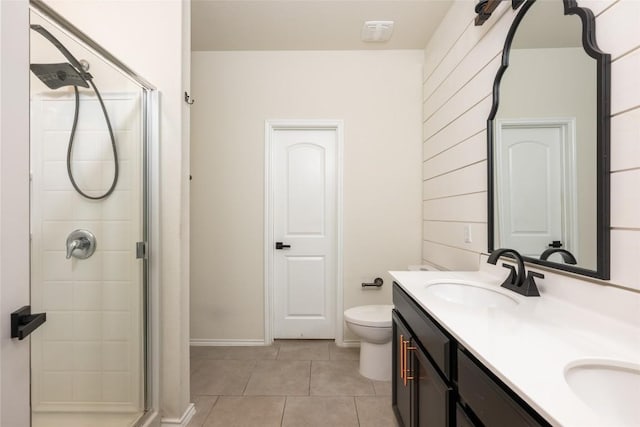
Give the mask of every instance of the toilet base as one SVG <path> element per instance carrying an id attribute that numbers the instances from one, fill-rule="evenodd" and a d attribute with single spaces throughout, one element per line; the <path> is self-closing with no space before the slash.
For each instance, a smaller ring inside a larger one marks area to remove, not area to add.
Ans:
<path id="1" fill-rule="evenodd" d="M 384 344 L 375 344 L 361 341 L 360 354 L 360 358 L 359 373 L 363 376 L 373 380 L 384 381 L 390 381 L 392 373 L 391 359 L 392 351 L 392 345 L 391 341 Z"/>

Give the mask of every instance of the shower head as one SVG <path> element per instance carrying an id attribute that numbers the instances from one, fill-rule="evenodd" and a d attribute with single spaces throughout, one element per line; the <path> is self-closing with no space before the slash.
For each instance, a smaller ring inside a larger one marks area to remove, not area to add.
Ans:
<path id="1" fill-rule="evenodd" d="M 45 84 L 51 89 L 54 90 L 64 86 L 81 86 L 89 88 L 89 84 L 87 82 L 70 63 L 56 63 L 54 64 L 31 64 L 30 67 L 31 71 Z"/>
<path id="2" fill-rule="evenodd" d="M 88 80 L 92 79 L 91 74 L 83 71 L 82 65 L 68 50 L 62 43 L 43 27 L 39 25 L 30 25 L 31 29 L 39 33 L 55 46 L 64 56 L 69 61 L 68 63 L 48 64 L 30 64 L 31 71 L 50 88 L 54 90 L 64 86 L 81 86 L 89 88 Z"/>

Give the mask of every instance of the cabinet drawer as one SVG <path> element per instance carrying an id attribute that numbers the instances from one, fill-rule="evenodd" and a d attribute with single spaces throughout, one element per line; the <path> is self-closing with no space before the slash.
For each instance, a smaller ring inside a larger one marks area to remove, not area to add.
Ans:
<path id="1" fill-rule="evenodd" d="M 420 349 L 416 349 L 413 370 L 414 381 L 417 381 L 416 391 L 417 415 L 417 425 L 420 427 L 448 427 L 452 425 L 453 413 L 455 402 L 455 394 L 452 388 L 448 386 L 426 356 Z"/>
<path id="2" fill-rule="evenodd" d="M 393 292 L 393 301 L 397 311 L 401 314 L 416 338 L 427 351 L 429 355 L 447 379 L 451 380 L 451 368 L 450 364 L 451 340 L 405 292 L 394 281 Z"/>
<path id="3" fill-rule="evenodd" d="M 466 403 L 481 422 L 486 426 L 508 426 L 512 427 L 527 426 L 547 426 L 548 424 L 542 420 L 538 421 L 518 402 L 504 390 L 467 355 L 458 349 L 458 388 L 460 399 Z"/>

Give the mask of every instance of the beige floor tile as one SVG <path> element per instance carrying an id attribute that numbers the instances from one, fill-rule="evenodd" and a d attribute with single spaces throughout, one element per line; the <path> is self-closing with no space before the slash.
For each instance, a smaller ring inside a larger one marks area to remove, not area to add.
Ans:
<path id="1" fill-rule="evenodd" d="M 277 340 L 276 343 L 279 347 L 278 360 L 329 360 L 329 341 L 325 340 Z"/>
<path id="2" fill-rule="evenodd" d="M 358 420 L 353 397 L 287 397 L 282 425 L 284 427 L 324 427 L 328 426 L 335 427 L 358 427 Z"/>
<path id="3" fill-rule="evenodd" d="M 374 391 L 375 389 L 375 394 L 379 396 L 390 396 L 392 393 L 392 382 L 390 381 L 373 381 Z"/>
<path id="4" fill-rule="evenodd" d="M 329 348 L 330 360 L 359 360 L 359 347 L 339 347 L 333 342 L 329 344 Z"/>
<path id="5" fill-rule="evenodd" d="M 338 347 L 331 340 L 276 340 L 273 346 L 263 347 L 191 347 L 191 379 L 192 395 L 197 411 L 188 427 L 221 426 L 249 426 L 254 427 L 281 426 L 361 426 L 365 427 L 386 426 L 397 426 L 391 407 L 391 382 L 372 381 L 358 374 L 359 349 Z"/>
<path id="6" fill-rule="evenodd" d="M 203 360 L 199 367 L 191 374 L 191 391 L 192 395 L 242 395 L 248 381 L 251 372 L 256 363 L 255 361 L 221 360 Z"/>
<path id="7" fill-rule="evenodd" d="M 190 372 L 193 373 L 202 365 L 203 359 L 192 359 L 194 358 L 190 359 Z"/>
<path id="8" fill-rule="evenodd" d="M 289 395 L 298 396 L 302 395 L 309 396 L 310 367 L 311 361 L 281 360 L 263 360 L 257 362 L 251 374 L 244 394 L 247 395 L 275 396 L 273 395 L 284 396 Z"/>
<path id="9" fill-rule="evenodd" d="M 260 360 L 275 359 L 278 352 L 278 346 L 273 345 L 269 346 L 192 346 L 190 351 L 192 360 L 206 359 L 229 360 Z"/>
<path id="10" fill-rule="evenodd" d="M 189 423 L 187 427 L 202 427 L 218 397 L 216 396 L 195 396 L 193 399 L 195 406 L 196 413 Z"/>
<path id="11" fill-rule="evenodd" d="M 355 398 L 359 422 L 360 427 L 395 427 L 399 425 L 396 420 L 391 405 L 391 400 L 389 396 L 379 397 L 360 396 Z"/>
<path id="12" fill-rule="evenodd" d="M 311 384 L 310 395 L 315 396 L 321 395 L 328 396 L 351 396 L 374 395 L 375 392 L 372 381 L 362 376 L 358 373 L 358 361 L 313 361 L 311 368 Z"/>
<path id="13" fill-rule="evenodd" d="M 235 397 L 221 396 L 213 407 L 203 427 L 276 427 L 281 426 L 285 397 L 245 397 Z"/>

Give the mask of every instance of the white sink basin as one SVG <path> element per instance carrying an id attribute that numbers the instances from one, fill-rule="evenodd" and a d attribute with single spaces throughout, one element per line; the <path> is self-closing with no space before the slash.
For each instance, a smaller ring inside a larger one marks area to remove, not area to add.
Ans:
<path id="1" fill-rule="evenodd" d="M 631 363 L 601 359 L 587 359 L 573 362 L 567 366 L 564 373 L 566 382 L 575 394 L 587 405 L 613 426 L 632 426 L 636 427 L 640 425 L 640 365 Z"/>
<path id="2" fill-rule="evenodd" d="M 425 289 L 425 293 L 449 302 L 469 307 L 484 308 L 504 308 L 513 306 L 518 304 L 517 300 L 500 292 L 478 285 L 472 283 L 454 282 L 438 282 L 427 285 Z"/>

